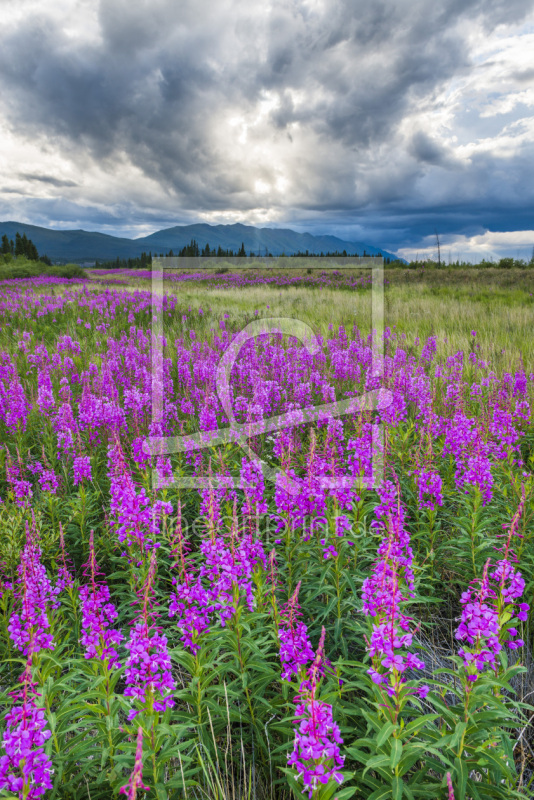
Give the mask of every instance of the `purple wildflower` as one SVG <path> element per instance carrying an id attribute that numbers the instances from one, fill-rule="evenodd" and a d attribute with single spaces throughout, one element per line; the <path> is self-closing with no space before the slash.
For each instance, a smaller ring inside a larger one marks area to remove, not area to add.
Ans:
<path id="1" fill-rule="evenodd" d="M 115 607 L 111 602 L 109 590 L 106 584 L 97 580 L 98 572 L 95 554 L 93 531 L 91 531 L 89 543 L 90 555 L 85 569 L 90 571 L 90 584 L 80 587 L 80 593 L 82 608 L 82 633 L 80 641 L 85 648 L 85 659 L 97 658 L 105 662 L 108 669 L 119 668 L 118 655 L 115 648 L 123 638 L 122 632 L 111 627 L 119 615 Z"/>
<path id="2" fill-rule="evenodd" d="M 59 523 L 60 535 L 60 565 L 58 568 L 58 579 L 56 585 L 56 587 L 60 592 L 66 589 L 70 589 L 73 587 L 74 583 L 71 570 L 68 564 L 68 555 L 66 552 L 64 535 L 62 523 Z"/>
<path id="3" fill-rule="evenodd" d="M 143 763 L 142 759 L 143 747 L 143 731 L 140 725 L 137 732 L 137 738 L 136 753 L 134 767 L 127 785 L 122 786 L 119 792 L 121 794 L 127 795 L 127 800 L 136 800 L 138 790 L 146 791 L 150 791 L 150 787 L 144 785 L 142 781 L 142 775 Z"/>
<path id="4" fill-rule="evenodd" d="M 307 634 L 307 626 L 298 619 L 302 614 L 298 604 L 298 595 L 301 583 L 299 582 L 289 600 L 281 610 L 280 615 L 279 637 L 280 641 L 280 659 L 283 667 L 281 676 L 283 680 L 291 680 L 292 675 L 298 675 L 300 669 L 314 659 L 315 655 Z"/>
<path id="5" fill-rule="evenodd" d="M 7 726 L 3 736 L 3 744 L 6 754 L 0 757 L 0 789 L 18 793 L 19 797 L 31 800 L 41 797 L 49 790 L 53 788 L 50 777 L 53 771 L 52 764 L 44 752 L 44 747 L 52 732 L 48 731 L 44 709 L 37 705 L 35 689 L 36 687 L 32 680 L 30 655 L 21 679 L 23 686 L 21 691 L 12 693 L 12 698 L 22 700 L 21 705 L 13 706 L 6 715 L 5 719 Z"/>
<path id="6" fill-rule="evenodd" d="M 339 769 L 344 763 L 344 758 L 340 753 L 339 745 L 343 743 L 338 726 L 333 720 L 331 705 L 320 701 L 317 697 L 318 681 L 322 673 L 321 664 L 324 654 L 325 627 L 323 627 L 316 655 L 307 677 L 301 684 L 296 700 L 296 728 L 293 751 L 288 757 L 288 764 L 297 771 L 296 779 L 302 778 L 304 791 L 307 791 L 310 800 L 319 784 L 326 785 L 331 778 L 338 784 L 342 784 L 343 776 Z"/>
<path id="7" fill-rule="evenodd" d="M 11 615 L 8 627 L 10 637 L 19 650 L 26 655 L 38 652 L 42 649 L 54 649 L 53 638 L 52 634 L 48 632 L 50 628 L 48 613 L 49 608 L 55 608 L 58 604 L 55 598 L 59 591 L 57 587 L 53 588 L 40 559 L 41 553 L 40 548 L 35 541 L 27 525 L 27 543 L 21 554 L 21 561 L 18 567 L 18 587 L 15 592 L 15 596 L 20 604 L 20 610 L 16 611 Z"/>
<path id="8" fill-rule="evenodd" d="M 370 638 L 366 638 L 368 652 L 373 662 L 368 672 L 374 684 L 384 687 L 388 694 L 398 702 L 402 684 L 406 681 L 406 671 L 424 669 L 424 663 L 414 654 L 406 651 L 412 644 L 411 619 L 402 612 L 401 603 L 414 596 L 413 557 L 409 534 L 405 526 L 404 510 L 401 503 L 399 487 L 386 480 L 378 491 L 381 502 L 375 509 L 376 521 L 370 524 L 384 532 L 384 536 L 378 548 L 378 558 L 369 577 L 364 581 L 362 592 L 364 614 L 372 618 Z M 414 691 L 423 698 L 428 691 L 427 687 L 421 686 Z"/>
<path id="9" fill-rule="evenodd" d="M 167 639 L 153 623 L 153 613 L 150 608 L 152 602 L 156 568 L 155 552 L 152 550 L 148 575 L 139 593 L 142 604 L 141 612 L 138 619 L 133 625 L 129 640 L 125 645 L 129 652 L 125 667 L 125 676 L 127 687 L 124 692 L 125 696 L 133 697 L 140 703 L 156 711 L 163 711 L 174 706 L 173 692 L 176 687 L 171 671 L 171 662 L 167 648 Z M 138 709 L 132 709 L 127 717 L 131 721 L 138 713 Z"/>
<path id="10" fill-rule="evenodd" d="M 92 479 L 90 456 L 76 455 L 73 460 L 74 485 L 77 485 L 84 480 L 91 481 Z"/>

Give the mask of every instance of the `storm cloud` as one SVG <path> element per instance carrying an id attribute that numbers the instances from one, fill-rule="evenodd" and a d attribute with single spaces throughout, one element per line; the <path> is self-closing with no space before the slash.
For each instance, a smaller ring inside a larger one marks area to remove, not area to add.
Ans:
<path id="1" fill-rule="evenodd" d="M 173 0 L 58 0 L 52 5 L 34 0 L 5 3 L 0 68 L 3 119 L 0 123 L 0 217 L 57 227 L 83 227 L 126 235 L 143 235 L 160 227 L 189 222 L 240 222 L 330 233 L 409 254 L 432 246 L 436 229 L 451 246 L 461 245 L 464 254 L 510 252 L 510 239 L 490 235 L 517 232 L 515 249 L 530 253 L 534 239 L 534 82 L 531 53 L 534 49 L 534 13 L 531 1 L 519 0 L 400 0 L 370 3 L 355 0 L 291 0 L 251 3 L 240 0 L 186 0 L 177 5 Z"/>

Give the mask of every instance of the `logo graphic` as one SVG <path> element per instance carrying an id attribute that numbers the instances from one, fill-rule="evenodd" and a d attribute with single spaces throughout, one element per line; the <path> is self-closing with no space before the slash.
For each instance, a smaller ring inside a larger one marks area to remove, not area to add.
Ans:
<path id="1" fill-rule="evenodd" d="M 162 456 L 211 448 L 232 443 L 240 447 L 246 455 L 261 471 L 265 479 L 275 481 L 278 474 L 284 475 L 284 490 L 294 495 L 301 491 L 299 484 L 279 467 L 270 466 L 252 450 L 249 440 L 259 435 L 287 429 L 301 424 L 329 420 L 345 415 L 382 410 L 391 405 L 392 397 L 390 390 L 380 388 L 356 397 L 315 406 L 309 406 L 255 422 L 238 423 L 234 414 L 229 382 L 232 369 L 243 346 L 248 342 L 266 334 L 281 334 L 296 338 L 312 357 L 321 350 L 313 330 L 303 321 L 281 317 L 253 320 L 235 336 L 220 359 L 216 372 L 215 387 L 219 400 L 229 422 L 229 427 L 180 436 L 149 436 L 143 443 L 144 452 L 153 456 Z M 163 356 L 162 314 L 154 299 L 163 295 L 163 268 L 153 270 L 152 386 L 153 418 L 156 423 L 162 419 L 162 378 Z M 317 477 L 317 484 L 324 488 L 372 488 L 380 483 L 383 473 L 383 433 L 381 425 L 372 425 L 372 477 L 337 476 L 328 478 Z M 152 472 L 154 488 L 172 485 L 184 488 L 202 488 L 217 487 L 246 488 L 247 484 L 237 477 L 219 476 L 202 477 L 194 476 L 173 476 L 172 480 L 161 476 L 157 467 Z M 383 325 L 383 272 L 380 268 L 379 293 L 372 296 L 373 343 L 371 376 L 380 386 L 383 373 L 383 342 L 380 329 Z M 373 270 L 373 290 L 377 289 L 375 271 Z M 175 262 L 181 259 L 159 259 Z"/>

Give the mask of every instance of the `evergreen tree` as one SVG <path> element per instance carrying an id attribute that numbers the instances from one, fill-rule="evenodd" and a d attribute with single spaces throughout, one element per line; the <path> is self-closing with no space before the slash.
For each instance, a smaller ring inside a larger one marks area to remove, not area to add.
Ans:
<path id="1" fill-rule="evenodd" d="M 24 247 L 22 238 L 18 232 L 16 233 L 15 246 L 15 255 L 16 257 L 25 255 L 24 254 Z"/>
<path id="2" fill-rule="evenodd" d="M 39 259 L 39 255 L 35 244 L 30 240 L 28 240 L 26 254 L 29 260 L 38 261 Z"/>
<path id="3" fill-rule="evenodd" d="M 11 248 L 9 240 L 6 234 L 5 233 L 2 237 L 2 255 L 6 255 L 11 253 Z"/>
<path id="4" fill-rule="evenodd" d="M 243 241 L 240 249 L 237 254 L 238 257 L 246 257 L 245 247 Z"/>

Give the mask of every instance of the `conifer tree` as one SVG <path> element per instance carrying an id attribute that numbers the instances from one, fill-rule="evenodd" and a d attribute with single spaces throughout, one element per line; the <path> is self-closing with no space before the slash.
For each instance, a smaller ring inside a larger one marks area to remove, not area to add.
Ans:
<path id="1" fill-rule="evenodd" d="M 27 242 L 26 254 L 28 259 L 30 260 L 39 261 L 39 255 L 36 246 L 31 239 L 28 239 Z"/>
<path id="2" fill-rule="evenodd" d="M 24 254 L 24 247 L 23 240 L 19 233 L 17 231 L 15 241 L 15 255 L 16 257 L 25 255 Z"/>

